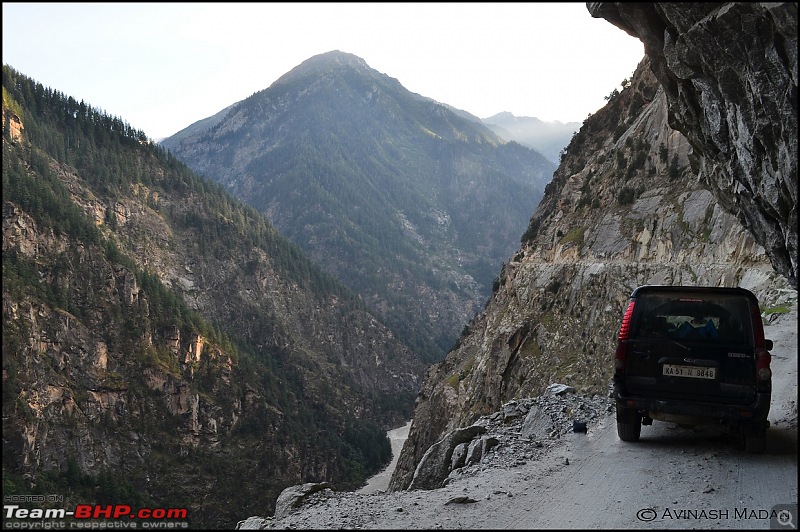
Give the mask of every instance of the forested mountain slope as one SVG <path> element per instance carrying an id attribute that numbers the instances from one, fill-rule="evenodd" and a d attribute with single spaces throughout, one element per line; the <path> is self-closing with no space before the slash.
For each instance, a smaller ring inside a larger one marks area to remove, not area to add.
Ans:
<path id="1" fill-rule="evenodd" d="M 283 487 L 305 481 L 329 481 L 354 488 L 389 460 L 390 449 L 384 431 L 409 417 L 424 366 L 365 306 L 360 298 L 312 263 L 257 212 L 232 198 L 222 187 L 196 175 L 182 163 L 122 121 L 3 66 L 3 494 L 66 494 L 66 507 L 94 502 L 147 507 L 188 508 L 192 526 L 229 527 L 244 509 L 271 505 Z"/>
<path id="2" fill-rule="evenodd" d="M 265 89 L 232 106 L 226 116 L 209 127 L 188 135 L 181 131 L 161 144 L 198 172 L 220 182 L 237 197 L 266 214 L 278 229 L 311 256 L 322 268 L 349 286 L 427 361 L 439 360 L 489 296 L 498 267 L 511 255 L 556 166 L 540 154 L 515 142 L 504 142 L 479 122 L 459 116 L 446 106 L 406 90 L 397 80 L 370 68 L 361 58 L 337 50 L 310 58 Z"/>

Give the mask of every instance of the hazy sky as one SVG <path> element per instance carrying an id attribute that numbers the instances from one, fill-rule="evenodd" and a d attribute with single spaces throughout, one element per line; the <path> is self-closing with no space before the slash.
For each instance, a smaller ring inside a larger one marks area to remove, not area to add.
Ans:
<path id="1" fill-rule="evenodd" d="M 138 3 L 125 4 L 67 3 L 2 3 L 2 61 L 23 74 L 123 120 L 158 140 L 270 86 L 275 80 L 310 57 L 336 49 L 359 56 L 373 69 L 395 78 L 407 89 L 485 118 L 503 111 L 548 121 L 581 122 L 605 104 L 604 98 L 632 74 L 644 54 L 642 43 L 604 20 L 591 18 L 584 3 Z"/>

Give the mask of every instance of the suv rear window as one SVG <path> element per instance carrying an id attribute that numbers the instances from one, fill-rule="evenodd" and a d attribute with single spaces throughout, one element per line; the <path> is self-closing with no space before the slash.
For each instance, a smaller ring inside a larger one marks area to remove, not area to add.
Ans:
<path id="1" fill-rule="evenodd" d="M 724 343 L 752 343 L 752 333 L 749 326 L 749 305 L 747 299 L 737 295 L 721 294 L 706 294 L 689 295 L 670 293 L 649 292 L 639 295 L 636 306 L 636 320 L 632 323 L 631 338 L 665 337 L 672 339 Z"/>

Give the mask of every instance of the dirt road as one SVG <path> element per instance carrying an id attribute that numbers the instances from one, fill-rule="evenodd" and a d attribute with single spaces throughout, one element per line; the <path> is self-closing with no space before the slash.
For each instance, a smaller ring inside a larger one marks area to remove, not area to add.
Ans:
<path id="1" fill-rule="evenodd" d="M 762 455 L 746 454 L 739 448 L 737 439 L 715 429 L 690 429 L 659 422 L 643 428 L 641 441 L 627 444 L 618 440 L 613 416 L 606 416 L 586 433 L 568 433 L 534 460 L 520 460 L 527 450 L 518 447 L 518 458 L 483 466 L 471 466 L 444 488 L 427 491 L 317 494 L 309 499 L 297 512 L 281 520 L 267 519 L 258 524 L 264 528 L 477 529 L 608 528 L 797 529 L 797 316 L 796 309 L 766 328 L 767 337 L 773 339 L 773 396 L 766 452 Z"/>

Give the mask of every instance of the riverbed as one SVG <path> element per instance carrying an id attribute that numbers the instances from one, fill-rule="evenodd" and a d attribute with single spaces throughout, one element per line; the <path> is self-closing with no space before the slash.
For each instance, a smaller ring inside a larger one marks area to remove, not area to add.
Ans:
<path id="1" fill-rule="evenodd" d="M 410 420 L 404 426 L 388 431 L 387 434 L 391 444 L 392 454 L 392 459 L 389 465 L 379 473 L 369 479 L 366 485 L 355 492 L 366 494 L 387 490 L 390 480 L 397 463 L 403 445 L 408 436 L 409 431 L 411 424 Z"/>

